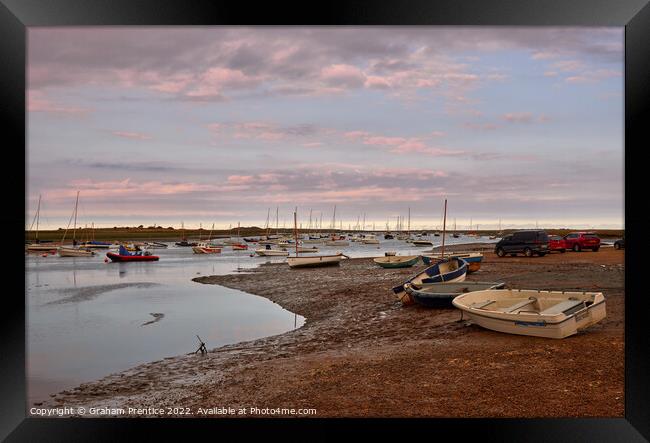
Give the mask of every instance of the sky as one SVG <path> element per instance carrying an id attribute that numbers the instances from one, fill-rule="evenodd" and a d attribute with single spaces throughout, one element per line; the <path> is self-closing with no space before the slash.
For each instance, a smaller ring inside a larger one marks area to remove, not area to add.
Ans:
<path id="1" fill-rule="evenodd" d="M 395 228 L 399 216 L 411 220 L 411 228 L 441 229 L 444 199 L 448 200 L 447 223 L 460 229 L 510 227 L 622 228 L 624 224 L 623 27 L 417 27 L 138 27 L 28 28 L 27 105 L 27 198 L 26 228 L 32 227 L 40 195 L 40 229 L 66 227 L 80 191 L 77 225 L 102 227 L 148 225 L 197 227 L 264 226 L 269 212 L 272 227 L 278 207 L 278 225 L 292 227 L 294 207 L 303 227 L 322 217 L 323 228 L 330 226 L 336 204 L 336 226 L 352 227 L 365 217 L 367 228 Z"/>

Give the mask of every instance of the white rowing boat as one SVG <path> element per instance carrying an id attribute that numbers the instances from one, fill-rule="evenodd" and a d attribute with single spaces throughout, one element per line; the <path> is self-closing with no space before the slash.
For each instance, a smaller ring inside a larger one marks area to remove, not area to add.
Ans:
<path id="1" fill-rule="evenodd" d="M 294 256 L 287 258 L 287 262 L 291 268 L 306 267 L 312 267 L 335 266 L 339 264 L 341 260 L 344 256 L 341 254 L 335 254 L 337 255 L 310 256 L 306 257 Z"/>
<path id="2" fill-rule="evenodd" d="M 255 250 L 255 253 L 260 256 L 288 256 L 289 252 L 285 250 L 271 249 L 260 248 Z"/>
<path id="3" fill-rule="evenodd" d="M 500 290 L 479 291 L 462 294 L 453 300 L 453 305 L 465 312 L 474 323 L 485 328 L 506 333 L 551 338 L 565 338 L 596 323 L 605 318 L 606 312 L 604 295 L 599 292 L 571 292 L 527 290 Z"/>

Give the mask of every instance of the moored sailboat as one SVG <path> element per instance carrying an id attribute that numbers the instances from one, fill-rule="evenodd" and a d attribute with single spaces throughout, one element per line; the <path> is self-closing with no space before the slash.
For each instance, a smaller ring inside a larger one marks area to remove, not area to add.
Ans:
<path id="1" fill-rule="evenodd" d="M 340 253 L 333 255 L 325 255 L 302 257 L 299 256 L 299 250 L 297 232 L 297 213 L 294 211 L 294 234 L 296 247 L 295 248 L 295 256 L 286 258 L 288 265 L 292 268 L 319 267 L 328 266 L 338 266 L 342 258 L 347 257 Z"/>
<path id="2" fill-rule="evenodd" d="M 60 246 L 57 251 L 60 257 L 86 257 L 95 255 L 94 251 L 82 248 L 77 246 L 76 237 L 76 226 L 78 206 L 79 196 L 79 191 L 77 191 L 77 194 L 75 206 L 73 214 L 74 218 L 73 236 L 72 245 L 73 246 Z M 65 237 L 67 233 L 67 228 L 66 228 L 61 244 L 64 245 Z"/>

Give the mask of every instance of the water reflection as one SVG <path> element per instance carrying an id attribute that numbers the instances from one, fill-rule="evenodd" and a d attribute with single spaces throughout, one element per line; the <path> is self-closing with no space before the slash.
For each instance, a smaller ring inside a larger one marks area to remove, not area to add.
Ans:
<path id="1" fill-rule="evenodd" d="M 305 319 L 264 298 L 219 286 L 199 284 L 190 280 L 198 275 L 224 274 L 254 268 L 260 262 L 233 254 L 199 257 L 193 255 L 189 247 L 160 251 L 161 262 L 125 263 L 105 263 L 101 253 L 94 257 L 63 258 L 56 256 L 27 256 L 26 260 L 28 368 L 28 392 L 30 404 L 47 398 L 49 394 L 143 363 L 195 351 L 197 334 L 202 338 L 209 349 L 223 345 L 278 334 L 302 326 Z"/>

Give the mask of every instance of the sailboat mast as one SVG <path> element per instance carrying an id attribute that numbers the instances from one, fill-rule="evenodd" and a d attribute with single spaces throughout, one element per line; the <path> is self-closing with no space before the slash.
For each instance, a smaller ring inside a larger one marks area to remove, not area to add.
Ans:
<path id="1" fill-rule="evenodd" d="M 298 210 L 294 211 L 294 232 L 295 246 L 296 258 L 298 255 L 298 242 L 297 223 L 297 211 Z"/>
<path id="2" fill-rule="evenodd" d="M 38 239 L 40 212 L 41 195 L 39 193 L 39 198 L 36 216 L 36 241 L 38 244 Z"/>
<path id="3" fill-rule="evenodd" d="M 408 222 L 407 233 L 409 236 L 410 238 L 410 206 L 408 209 Z"/>
<path id="4" fill-rule="evenodd" d="M 77 193 L 75 208 L 74 220 L 73 233 L 73 245 L 75 244 L 76 240 L 76 228 L 77 214 L 78 208 L 79 190 Z"/>
<path id="5" fill-rule="evenodd" d="M 276 207 L 276 235 L 280 234 L 279 233 L 279 207 Z"/>
<path id="6" fill-rule="evenodd" d="M 442 248 L 441 253 L 441 258 L 444 259 L 445 238 L 446 226 L 446 221 L 447 203 L 447 199 L 445 199 L 444 207 L 443 226 Z"/>
<path id="7" fill-rule="evenodd" d="M 211 235 L 213 231 L 214 227 L 214 223 L 213 222 L 209 235 L 208 242 L 211 242 Z"/>

